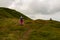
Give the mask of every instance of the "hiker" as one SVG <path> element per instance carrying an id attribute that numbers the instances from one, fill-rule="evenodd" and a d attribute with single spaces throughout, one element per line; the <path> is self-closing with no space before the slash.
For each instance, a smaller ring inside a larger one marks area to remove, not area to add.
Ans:
<path id="1" fill-rule="evenodd" d="M 52 21 L 52 18 L 50 18 L 50 21 Z"/>
<path id="2" fill-rule="evenodd" d="M 22 16 L 20 18 L 20 25 L 24 25 L 24 20 Z"/>

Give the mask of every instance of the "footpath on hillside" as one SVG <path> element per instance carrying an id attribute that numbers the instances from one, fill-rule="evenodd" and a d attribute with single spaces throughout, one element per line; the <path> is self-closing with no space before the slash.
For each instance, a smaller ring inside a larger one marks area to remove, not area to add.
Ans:
<path id="1" fill-rule="evenodd" d="M 20 40 L 28 40 L 30 33 L 31 35 L 32 29 L 30 29 L 30 27 L 28 25 L 24 26 L 28 29 L 25 31 L 24 32 Z"/>

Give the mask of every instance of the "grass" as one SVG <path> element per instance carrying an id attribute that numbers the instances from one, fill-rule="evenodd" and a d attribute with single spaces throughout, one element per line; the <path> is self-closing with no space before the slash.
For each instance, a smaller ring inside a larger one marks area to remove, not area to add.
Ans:
<path id="1" fill-rule="evenodd" d="M 19 19 L 13 18 L 14 19 L 10 18 L 5 18 L 7 19 L 0 19 L 3 21 L 0 21 L 0 36 L 2 40 L 5 38 L 5 40 L 14 40 L 12 39 L 17 40 L 18 40 L 18 37 L 23 35 L 24 31 L 26 31 L 28 29 L 23 26 L 20 26 Z"/>
<path id="2" fill-rule="evenodd" d="M 22 26 L 20 25 L 19 20 L 20 20 L 19 16 L 21 16 L 21 14 L 17 12 L 17 14 L 15 14 L 16 12 L 15 10 L 7 9 L 7 8 L 0 8 L 0 40 L 21 40 L 22 39 L 22 40 L 60 40 L 60 22 L 57 21 L 54 21 L 54 20 L 42 20 L 40 19 L 40 20 L 32 20 L 27 17 L 25 15 L 22 15 L 24 17 L 24 25 Z M 31 32 L 27 32 L 31 30 Z M 23 38 L 23 37 L 27 37 L 27 38 Z M 13 11 L 11 12 L 11 11 Z M 12 13 L 12 14 L 11 13 Z M 28 20 L 27 19 L 28 19 Z"/>
<path id="3" fill-rule="evenodd" d="M 25 24 L 23 26 L 20 25 L 20 23 L 19 23 L 19 19 L 16 18 L 5 18 L 5 19 L 0 19 L 0 38 L 1 40 L 18 40 L 22 38 L 22 36 L 25 36 L 23 35 L 25 31 L 27 31 L 29 29 L 29 30 L 32 30 L 31 33 L 29 34 L 29 36 L 28 36 L 28 40 L 60 40 L 60 28 L 59 27 L 57 27 L 58 26 L 59 22 L 54 22 L 54 21 L 52 21 L 55 25 L 53 25 L 52 23 L 49 22 L 49 21 L 45 24 L 45 22 L 42 22 L 42 21 L 41 22 L 39 21 L 39 22 L 33 21 L 33 20 L 31 21 L 30 20 L 25 20 Z M 56 24 L 55 23 L 56 23 Z M 56 26 L 55 26 L 56 25 Z"/>
<path id="4" fill-rule="evenodd" d="M 30 34 L 29 40 L 60 40 L 60 27 L 59 26 L 60 23 L 55 21 L 51 21 L 51 22 L 50 21 L 47 21 L 47 23 L 46 24 L 41 23 L 43 21 L 39 20 L 39 22 L 36 23 L 39 23 L 43 25 L 40 25 L 38 24 L 38 25 L 36 24 L 35 25 L 37 25 L 37 26 L 33 26 L 34 31 L 32 31 L 32 33 Z M 43 22 L 45 23 L 44 21 Z M 53 22 L 51 23 L 51 22 Z M 54 23 L 54 24 L 53 23 Z"/>
<path id="5" fill-rule="evenodd" d="M 20 12 L 19 12 L 15 10 L 3 7 L 0 7 L 0 18 L 20 18 L 20 16 L 23 16 L 25 20 L 26 19 L 27 21 L 27 19 L 31 20 L 31 19 Z"/>

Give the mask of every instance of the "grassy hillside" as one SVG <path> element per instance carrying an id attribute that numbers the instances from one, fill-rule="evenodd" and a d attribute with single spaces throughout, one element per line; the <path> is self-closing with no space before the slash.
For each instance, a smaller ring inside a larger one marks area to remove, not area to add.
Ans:
<path id="1" fill-rule="evenodd" d="M 0 18 L 20 18 L 20 16 L 23 16 L 25 20 L 26 19 L 31 19 L 29 18 L 23 14 L 15 10 L 7 8 L 1 7 L 0 8 Z"/>
<path id="2" fill-rule="evenodd" d="M 33 30 L 30 35 L 28 40 L 60 40 L 60 22 L 55 21 L 51 20 L 53 21 L 47 20 L 35 20 L 31 28 L 33 29 Z"/>
<path id="3" fill-rule="evenodd" d="M 17 14 L 14 16 L 12 11 L 12 14 L 10 13 L 11 11 L 8 11 L 11 9 L 6 10 L 6 8 L 2 8 L 5 10 L 3 11 L 2 12 L 0 8 L 0 15 L 1 13 L 0 18 L 0 40 L 60 40 L 60 22 L 52 20 L 26 20 L 24 21 L 24 25 L 22 26 L 20 25 L 19 20 L 20 20 L 18 16 L 16 16 Z M 29 18 L 25 16 L 26 19 L 30 19 Z M 20 17 L 20 14 L 19 15 Z M 1 20 L 1 18 L 2 18 L 2 19 Z"/>

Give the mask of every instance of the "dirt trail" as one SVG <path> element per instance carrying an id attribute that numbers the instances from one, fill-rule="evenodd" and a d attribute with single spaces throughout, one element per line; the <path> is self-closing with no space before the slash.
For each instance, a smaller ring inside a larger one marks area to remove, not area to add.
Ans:
<path id="1" fill-rule="evenodd" d="M 28 40 L 29 36 L 32 31 L 30 28 L 31 27 L 26 26 L 27 28 L 27 29 L 24 33 L 21 40 Z"/>
<path id="2" fill-rule="evenodd" d="M 31 32 L 31 30 L 27 30 L 24 34 L 23 36 L 23 40 L 28 40 L 29 36 Z"/>

